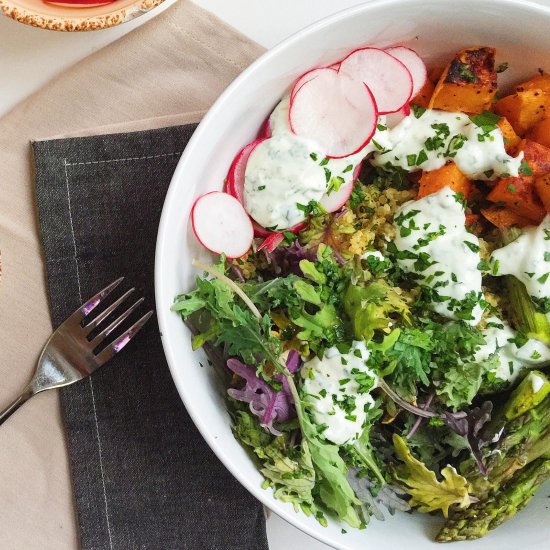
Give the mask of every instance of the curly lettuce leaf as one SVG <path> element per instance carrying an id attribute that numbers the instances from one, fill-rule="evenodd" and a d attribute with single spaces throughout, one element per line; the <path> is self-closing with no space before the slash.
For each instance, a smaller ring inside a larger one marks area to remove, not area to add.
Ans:
<path id="1" fill-rule="evenodd" d="M 441 470 L 443 480 L 439 482 L 434 472 L 430 470 L 421 462 L 413 456 L 404 440 L 395 433 L 393 439 L 396 454 L 403 463 L 394 468 L 394 475 L 401 483 L 403 487 L 412 497 L 410 504 L 418 507 L 419 511 L 425 513 L 441 510 L 446 518 L 448 516 L 449 508 L 453 505 L 457 505 L 462 508 L 469 507 L 471 500 L 468 491 L 468 482 L 463 476 L 459 475 L 453 467 L 447 466 Z"/>
<path id="2" fill-rule="evenodd" d="M 388 332 L 392 321 L 389 314 L 398 313 L 402 318 L 407 319 L 408 315 L 408 306 L 404 299 L 391 287 L 382 281 L 377 281 L 365 286 L 350 284 L 345 292 L 343 306 L 351 321 L 355 337 L 369 342 L 377 330 Z"/>
<path id="3" fill-rule="evenodd" d="M 464 406 L 471 404 L 474 398 L 478 393 L 482 385 L 483 379 L 485 374 L 495 370 L 499 367 L 500 361 L 498 354 L 494 353 L 487 360 L 478 362 L 466 363 L 457 363 L 450 368 L 444 373 L 442 382 L 436 391 L 442 402 L 446 405 L 456 410 Z"/>
<path id="4" fill-rule="evenodd" d="M 266 479 L 266 485 L 273 488 L 275 497 L 280 500 L 292 503 L 296 510 L 301 509 L 308 515 L 316 510 L 312 493 L 316 478 L 309 451 L 305 448 L 296 450 L 290 446 L 287 434 L 276 437 L 273 437 L 260 428 L 257 420 L 247 411 L 239 410 L 234 415 L 233 430 L 235 437 L 245 445 L 251 448 L 262 464 L 260 470 Z"/>

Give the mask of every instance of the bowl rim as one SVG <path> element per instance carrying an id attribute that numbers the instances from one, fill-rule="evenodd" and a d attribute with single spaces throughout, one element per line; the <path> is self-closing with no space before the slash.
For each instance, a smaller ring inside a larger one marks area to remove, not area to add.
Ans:
<path id="1" fill-rule="evenodd" d="M 239 89 L 242 81 L 248 79 L 257 69 L 297 42 L 307 35 L 319 32 L 341 20 L 365 12 L 406 2 L 408 0 L 372 0 L 340 10 L 313 23 L 297 31 L 268 50 L 238 76 L 224 91 L 209 109 L 194 132 L 179 160 L 168 189 L 163 206 L 157 236 L 154 273 L 156 309 L 163 348 L 172 377 L 186 409 L 201 435 L 218 458 L 237 480 L 261 503 L 292 525 L 313 538 L 334 548 L 335 541 L 332 537 L 323 533 L 304 521 L 300 521 L 301 513 L 297 513 L 291 508 L 285 507 L 283 502 L 276 500 L 272 493 L 253 483 L 243 474 L 225 451 L 219 441 L 209 433 L 206 417 L 200 415 L 196 409 L 186 407 L 185 384 L 179 382 L 181 375 L 178 371 L 178 359 L 168 336 L 168 316 L 174 313 L 162 307 L 162 294 L 161 285 L 165 248 L 171 237 L 168 224 L 170 206 L 174 199 L 178 180 L 183 180 L 182 176 L 195 151 L 199 147 L 202 135 L 210 124 L 226 106 L 235 91 Z M 509 6 L 531 12 L 533 16 L 540 15 L 550 19 L 550 3 L 546 5 L 533 0 L 490 0 L 495 8 L 505 9 Z M 473 3 L 489 0 L 469 0 Z"/>
<path id="2" fill-rule="evenodd" d="M 122 24 L 142 15 L 163 3 L 166 0 L 137 0 L 131 4 L 106 13 L 88 16 L 77 16 L 77 9 L 74 16 L 61 16 L 42 14 L 21 6 L 16 5 L 10 0 L 0 0 L 0 12 L 18 22 L 47 30 L 70 32 L 80 32 L 104 29 Z"/>

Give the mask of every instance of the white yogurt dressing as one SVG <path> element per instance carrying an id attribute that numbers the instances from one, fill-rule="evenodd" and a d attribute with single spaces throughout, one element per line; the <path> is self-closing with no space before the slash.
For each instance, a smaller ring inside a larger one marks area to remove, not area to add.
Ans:
<path id="1" fill-rule="evenodd" d="M 297 205 L 306 205 L 312 201 L 319 202 L 325 194 L 331 181 L 339 187 L 353 181 L 355 169 L 365 156 L 376 149 L 374 142 L 383 147 L 388 145 L 387 139 L 388 131 L 384 129 L 377 129 L 373 140 L 360 152 L 342 159 L 327 159 L 322 147 L 315 141 L 298 136 L 291 131 L 288 116 L 290 97 L 286 95 L 277 106 L 270 117 L 270 125 L 272 137 L 259 144 L 250 155 L 246 168 L 244 190 L 245 209 L 263 227 L 285 229 L 297 224 L 305 219 L 305 213 Z M 380 128 L 385 128 L 383 116 L 379 121 Z"/>
<path id="2" fill-rule="evenodd" d="M 419 275 L 422 283 L 433 289 L 439 296 L 438 301 L 433 301 L 433 308 L 437 313 L 452 319 L 462 319 L 473 325 L 479 324 L 482 312 L 479 302 L 483 297 L 482 290 L 482 275 L 478 268 L 480 260 L 478 237 L 466 231 L 464 207 L 450 188 L 446 187 L 438 192 L 416 201 L 410 201 L 401 206 L 397 211 L 394 218 L 397 234 L 394 243 L 397 248 L 397 262 L 403 270 Z"/>
<path id="3" fill-rule="evenodd" d="M 367 416 L 366 411 L 375 403 L 369 392 L 377 386 L 377 376 L 365 365 L 370 353 L 364 342 L 354 342 L 349 352 L 342 355 L 336 347 L 326 350 L 322 359 L 316 357 L 305 363 L 301 371 L 304 380 L 303 388 L 315 422 L 321 428 L 322 433 L 326 439 L 340 445 L 355 439 L 361 432 Z M 356 378 L 359 374 L 362 379 L 371 379 L 372 383 L 366 392 L 360 393 L 361 387 Z"/>
<path id="4" fill-rule="evenodd" d="M 522 369 L 526 367 L 546 366 L 550 364 L 550 349 L 538 340 L 530 339 L 522 346 L 518 348 L 516 344 L 510 341 L 516 337 L 517 333 L 508 323 L 492 316 L 487 322 L 487 328 L 482 331 L 486 343 L 478 349 L 475 355 L 476 361 L 484 361 L 496 352 L 500 363 L 494 372 L 497 378 L 511 382 L 515 381 Z"/>
<path id="5" fill-rule="evenodd" d="M 531 227 L 524 229 L 522 235 L 516 240 L 501 248 L 494 251 L 491 257 L 492 273 L 496 275 L 512 275 L 524 283 L 530 296 L 537 298 L 546 298 L 550 296 L 550 216 L 546 216 L 542 223 L 537 227 Z"/>
<path id="6" fill-rule="evenodd" d="M 476 125 L 465 113 L 427 110 L 418 118 L 412 113 L 388 132 L 387 140 L 391 144 L 386 152 L 375 152 L 371 163 L 376 166 L 384 166 L 388 163 L 410 172 L 421 170 L 430 171 L 440 168 L 449 160 L 453 160 L 461 171 L 472 179 L 491 180 L 508 175 L 517 177 L 523 154 L 515 158 L 506 154 L 502 133 L 499 128 L 487 131 Z"/>

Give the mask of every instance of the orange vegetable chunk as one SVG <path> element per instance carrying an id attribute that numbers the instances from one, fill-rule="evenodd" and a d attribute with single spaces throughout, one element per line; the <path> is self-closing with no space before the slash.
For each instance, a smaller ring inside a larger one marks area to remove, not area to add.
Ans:
<path id="1" fill-rule="evenodd" d="M 550 75 L 545 73 L 537 75 L 529 80 L 516 86 L 516 92 L 522 92 L 528 90 L 539 89 L 546 93 L 550 93 Z"/>
<path id="2" fill-rule="evenodd" d="M 550 114 L 550 95 L 545 93 L 540 89 L 533 89 L 520 92 L 505 97 L 496 102 L 495 107 L 495 112 L 500 115 L 506 117 L 516 133 L 520 136 L 524 136 L 528 130 L 547 116 L 547 110 Z"/>
<path id="3" fill-rule="evenodd" d="M 534 183 L 535 189 L 545 208 L 547 213 L 550 213 L 550 172 L 539 177 L 535 178 Z"/>
<path id="4" fill-rule="evenodd" d="M 490 109 L 497 89 L 497 74 L 495 70 L 495 48 L 481 47 L 479 48 L 470 48 L 460 51 L 444 70 L 436 86 L 428 107 L 442 110 L 464 112 L 470 114 L 477 114 Z"/>
<path id="5" fill-rule="evenodd" d="M 474 189 L 472 182 L 462 173 L 454 163 L 449 163 L 438 169 L 427 172 L 423 172 L 420 182 L 418 197 L 421 198 L 437 192 L 447 186 L 457 193 L 462 193 L 466 200 L 470 197 Z"/>
<path id="6" fill-rule="evenodd" d="M 498 228 L 503 228 L 515 225 L 519 227 L 523 227 L 533 224 L 529 219 L 523 217 L 516 212 L 508 208 L 494 205 L 486 209 L 481 210 L 482 215 L 490 222 Z"/>
<path id="7" fill-rule="evenodd" d="M 526 138 L 542 145 L 550 148 L 550 118 L 544 118 L 530 129 L 526 135 Z"/>
<path id="8" fill-rule="evenodd" d="M 490 201 L 497 203 L 510 209 L 520 216 L 528 219 L 534 223 L 539 224 L 545 216 L 545 210 L 535 190 L 534 181 L 533 176 L 520 176 L 500 179 L 495 186 L 487 196 Z"/>
<path id="9" fill-rule="evenodd" d="M 501 117 L 497 124 L 502 133 L 503 137 L 505 140 L 505 149 L 508 154 L 513 154 L 521 141 L 521 138 L 517 135 L 509 122 L 505 117 Z"/>

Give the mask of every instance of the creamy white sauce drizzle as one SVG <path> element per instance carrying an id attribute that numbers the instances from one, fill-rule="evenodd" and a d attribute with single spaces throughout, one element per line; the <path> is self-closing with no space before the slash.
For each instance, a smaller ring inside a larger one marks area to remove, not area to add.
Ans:
<path id="1" fill-rule="evenodd" d="M 336 347 L 326 350 L 322 359 L 316 357 L 305 363 L 301 371 L 303 378 L 303 389 L 314 420 L 323 436 L 328 440 L 339 445 L 352 441 L 360 434 L 367 416 L 366 411 L 375 403 L 369 392 L 377 386 L 377 377 L 365 364 L 369 356 L 369 352 L 364 342 L 354 342 L 349 353 L 341 354 Z M 359 394 L 361 387 L 355 378 L 359 374 L 372 378 L 372 385 L 368 391 Z"/>
<path id="2" fill-rule="evenodd" d="M 488 132 L 478 126 L 464 113 L 427 110 L 418 119 L 413 113 L 405 118 L 396 126 L 388 131 L 387 141 L 391 144 L 383 146 L 388 152 L 375 152 L 371 161 L 374 166 L 384 166 L 388 163 L 410 172 L 421 170 L 430 171 L 440 168 L 449 160 L 453 161 L 463 173 L 473 179 L 491 180 L 508 175 L 517 177 L 523 154 L 515 158 L 506 154 L 502 133 L 498 127 Z"/>
<path id="3" fill-rule="evenodd" d="M 434 311 L 453 320 L 461 318 L 474 326 L 480 322 L 482 310 L 478 302 L 483 298 L 482 289 L 482 275 L 478 268 L 480 260 L 478 237 L 466 231 L 464 207 L 450 188 L 446 187 L 438 192 L 416 201 L 407 202 L 397 210 L 394 218 L 397 234 L 394 243 L 398 250 L 397 261 L 401 268 L 408 272 L 416 273 L 420 278 L 422 283 L 430 287 L 439 295 L 439 299 L 432 302 Z M 466 298 L 470 306 L 466 307 Z"/>
<path id="4" fill-rule="evenodd" d="M 545 366 L 550 364 L 550 349 L 538 340 L 532 339 L 519 348 L 512 340 L 517 336 L 517 332 L 506 322 L 495 317 L 487 319 L 487 328 L 482 331 L 486 343 L 478 349 L 475 355 L 476 361 L 485 361 L 492 355 L 497 353 L 500 365 L 493 371 L 498 379 L 511 382 L 515 381 L 522 369 L 528 367 Z"/>
<path id="5" fill-rule="evenodd" d="M 277 106 L 270 117 L 270 125 L 272 137 L 259 144 L 250 155 L 245 172 L 244 198 L 246 211 L 263 227 L 278 229 L 285 229 L 304 221 L 305 213 L 297 205 L 306 205 L 311 201 L 320 202 L 332 180 L 337 188 L 353 181 L 355 169 L 362 159 L 376 148 L 372 140 L 361 152 L 342 159 L 327 159 L 322 147 L 315 141 L 297 136 L 291 131 L 288 118 L 289 104 L 289 96 L 285 96 Z M 376 129 L 375 142 L 386 146 L 388 131 Z M 378 124 L 383 125 L 385 119 L 381 116 Z"/>
<path id="6" fill-rule="evenodd" d="M 537 227 L 525 228 L 521 236 L 514 241 L 503 247 L 494 251 L 491 257 L 492 273 L 496 275 L 512 275 L 524 283 L 530 296 L 537 298 L 546 298 L 550 296 L 550 216 L 546 216 L 542 223 Z"/>

